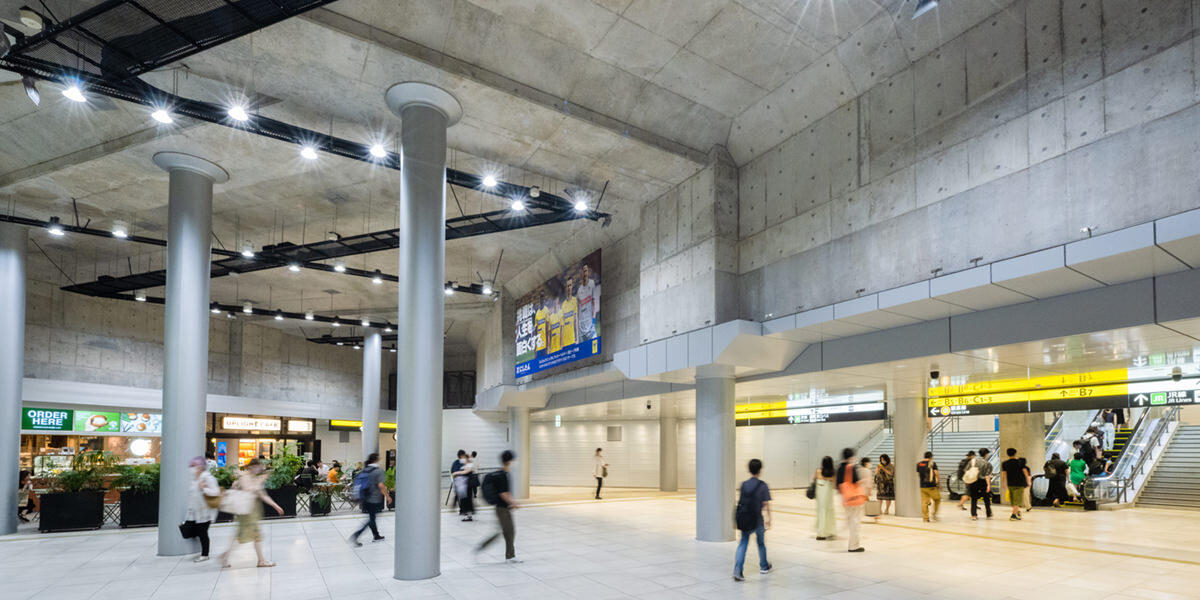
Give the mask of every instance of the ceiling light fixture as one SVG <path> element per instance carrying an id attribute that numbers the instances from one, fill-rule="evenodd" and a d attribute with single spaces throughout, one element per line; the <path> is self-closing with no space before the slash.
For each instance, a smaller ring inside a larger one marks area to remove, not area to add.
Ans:
<path id="1" fill-rule="evenodd" d="M 388 326 L 385 326 L 384 331 L 386 333 L 391 333 L 393 330 L 391 326 L 390 325 L 386 325 Z"/>
<path id="2" fill-rule="evenodd" d="M 335 272 L 343 273 L 346 271 L 346 267 L 344 261 L 339 259 L 334 261 L 334 265 L 333 268 Z"/>
<path id="3" fill-rule="evenodd" d="M 525 205 L 523 201 L 519 199 L 514 199 L 511 205 L 511 209 L 515 212 L 520 212 L 525 209 Z"/>
<path id="4" fill-rule="evenodd" d="M 274 318 L 275 320 L 280 321 L 284 320 L 284 316 L 281 310 L 277 309 L 275 313 Z"/>
<path id="5" fill-rule="evenodd" d="M 383 279 L 380 270 L 376 269 L 372 278 L 372 282 L 377 285 L 383 283 Z"/>
<path id="6" fill-rule="evenodd" d="M 36 87 L 36 81 L 30 76 L 27 75 L 22 77 L 22 85 L 27 96 L 33 103 L 36 107 L 40 105 L 40 93 Z"/>
<path id="7" fill-rule="evenodd" d="M 377 143 L 372 145 L 369 149 L 370 155 L 376 158 L 384 158 L 387 156 L 387 152 L 385 148 L 380 144 Z"/>
<path id="8" fill-rule="evenodd" d="M 303 146 L 300 152 L 300 156 L 308 160 L 314 160 L 318 158 L 318 155 L 314 147 L 306 145 L 307 146 Z"/>
<path id="9" fill-rule="evenodd" d="M 44 21 L 40 14 L 28 6 L 22 6 L 19 11 L 19 19 L 23 26 L 35 31 L 41 31 L 44 27 Z"/>
<path id="10" fill-rule="evenodd" d="M 344 342 L 338 341 L 340 342 L 336 342 L 336 345 L 339 346 L 344 346 Z"/>
<path id="11" fill-rule="evenodd" d="M 48 232 L 52 235 L 57 236 L 64 236 L 65 231 L 58 216 L 52 216 L 49 220 L 47 227 Z"/>
<path id="12" fill-rule="evenodd" d="M 173 119 L 168 111 L 164 108 L 158 108 L 151 113 L 151 117 L 156 121 L 162 124 L 169 124 L 173 123 Z"/>
<path id="13" fill-rule="evenodd" d="M 313 311 L 306 311 L 304 319 L 310 321 L 314 320 L 315 316 Z"/>
<path id="14" fill-rule="evenodd" d="M 210 305 L 210 312 L 213 314 L 221 314 L 222 310 L 216 302 L 212 302 Z"/>
<path id="15" fill-rule="evenodd" d="M 70 82 L 66 86 L 62 91 L 62 95 L 73 102 L 82 103 L 87 101 L 87 98 L 84 96 L 83 91 L 79 84 L 75 82 Z"/>
<path id="16" fill-rule="evenodd" d="M 490 174 L 486 174 L 482 179 L 482 185 L 487 188 L 494 188 L 498 183 L 497 179 L 494 175 Z"/>
<path id="17" fill-rule="evenodd" d="M 246 300 L 243 304 L 242 312 L 248 314 L 253 314 L 253 309 L 252 302 Z"/>
<path id="18" fill-rule="evenodd" d="M 394 346 L 389 348 L 389 352 L 391 353 L 395 353 L 397 352 L 397 348 Z"/>
<path id="19" fill-rule="evenodd" d="M 246 258 L 254 258 L 255 254 L 252 242 L 247 240 L 242 243 L 241 255 Z"/>
<path id="20" fill-rule="evenodd" d="M 340 326 L 340 322 L 338 318 L 336 317 L 335 317 L 331 324 L 333 328 L 334 327 L 338 327 Z"/>
<path id="21" fill-rule="evenodd" d="M 146 302 L 147 296 L 145 291 L 140 290 L 135 293 L 135 300 L 139 302 Z"/>
<path id="22" fill-rule="evenodd" d="M 529 188 L 529 196 L 532 198 L 538 198 L 540 195 L 540 190 L 539 186 L 534 185 Z"/>
<path id="23" fill-rule="evenodd" d="M 354 350 L 360 350 L 361 348 L 361 346 L 357 344 L 356 343 L 353 347 Z"/>
<path id="24" fill-rule="evenodd" d="M 912 19 L 915 19 L 932 10 L 938 6 L 938 0 L 917 0 L 916 7 L 913 14 Z"/>
<path id="25" fill-rule="evenodd" d="M 588 206 L 586 202 L 581 199 L 577 199 L 574 205 L 574 210 L 578 212 L 584 212 L 588 210 Z"/>
<path id="26" fill-rule="evenodd" d="M 227 109 L 227 115 L 233 120 L 237 122 L 244 122 L 248 120 L 249 116 L 244 106 L 236 104 Z"/>
<path id="27" fill-rule="evenodd" d="M 299 272 L 301 269 L 299 263 L 295 262 L 291 262 L 288 266 L 289 271 L 294 272 Z"/>
<path id="28" fill-rule="evenodd" d="M 370 327 L 371 325 L 369 319 L 365 318 L 361 319 L 361 323 L 362 327 Z"/>
<path id="29" fill-rule="evenodd" d="M 128 236 L 128 225 L 125 221 L 119 220 L 114 220 L 111 232 L 114 238 L 126 239 Z"/>
<path id="30" fill-rule="evenodd" d="M 447 283 L 444 289 L 445 296 L 450 296 L 455 293 L 454 284 L 452 283 Z"/>
<path id="31" fill-rule="evenodd" d="M 493 291 L 492 283 L 489 281 L 484 281 L 482 285 L 482 293 L 485 295 L 490 296 Z"/>

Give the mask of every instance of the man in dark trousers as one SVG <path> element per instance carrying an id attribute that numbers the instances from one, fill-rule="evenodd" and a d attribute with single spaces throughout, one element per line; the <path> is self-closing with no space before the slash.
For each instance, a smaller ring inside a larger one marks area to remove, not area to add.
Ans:
<path id="1" fill-rule="evenodd" d="M 511 450 L 506 450 L 500 455 L 501 470 L 490 473 L 484 478 L 483 484 L 485 500 L 495 503 L 495 510 L 500 527 L 500 531 L 485 539 L 476 549 L 476 553 L 483 551 L 502 534 L 504 538 L 506 548 L 505 557 L 507 563 L 519 563 L 524 562 L 515 557 L 515 529 L 511 511 L 518 509 L 519 505 L 512 499 L 509 472 L 512 461 L 517 457 Z"/>
<path id="2" fill-rule="evenodd" d="M 369 527 L 373 535 L 372 541 L 381 541 L 385 537 L 379 534 L 376 522 L 376 516 L 383 509 L 388 493 L 384 480 L 383 470 L 378 466 L 379 457 L 378 453 L 371 453 L 367 458 L 367 465 L 360 475 L 365 478 L 361 492 L 361 498 L 363 510 L 368 516 L 366 521 L 350 538 L 351 546 L 361 547 L 362 543 L 358 541 L 358 537 Z"/>

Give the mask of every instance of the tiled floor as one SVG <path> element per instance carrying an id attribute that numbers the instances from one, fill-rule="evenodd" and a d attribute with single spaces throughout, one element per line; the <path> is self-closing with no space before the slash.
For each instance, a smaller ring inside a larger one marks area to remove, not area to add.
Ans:
<path id="1" fill-rule="evenodd" d="M 893 517 L 862 527 L 866 554 L 846 554 L 845 541 L 817 542 L 811 537 L 811 506 L 799 491 L 777 492 L 776 526 L 768 533 L 768 551 L 777 571 L 763 577 L 749 567 L 745 584 L 730 580 L 733 545 L 693 541 L 694 504 L 690 496 L 647 493 L 600 502 L 569 500 L 575 493 L 564 489 L 540 490 L 533 494 L 547 503 L 517 511 L 517 549 L 523 565 L 501 564 L 502 543 L 476 558 L 470 548 L 496 526 L 490 513 L 473 523 L 462 523 L 452 514 L 443 515 L 442 576 L 424 582 L 402 582 L 391 579 L 392 517 L 382 518 L 388 541 L 351 550 L 343 539 L 358 524 L 354 517 L 277 521 L 263 525 L 269 554 L 280 566 L 256 570 L 251 547 L 242 545 L 234 554 L 234 569 L 220 570 L 214 562 L 193 565 L 189 557 L 155 557 L 155 534 L 152 529 L 0 538 L 0 599 L 209 598 L 217 599 L 414 598 L 498 599 L 567 598 L 719 599 L 732 598 L 896 598 L 998 599 L 1011 598 L 1165 599 L 1200 597 L 1200 556 L 1194 541 L 1200 537 L 1200 513 L 1142 509 L 1114 512 L 1055 512 L 1037 509 L 1019 524 L 1000 519 L 971 522 L 951 504 L 939 524 Z M 224 548 L 234 531 L 229 527 L 214 528 L 216 548 Z M 752 546 L 747 567 L 757 563 Z"/>

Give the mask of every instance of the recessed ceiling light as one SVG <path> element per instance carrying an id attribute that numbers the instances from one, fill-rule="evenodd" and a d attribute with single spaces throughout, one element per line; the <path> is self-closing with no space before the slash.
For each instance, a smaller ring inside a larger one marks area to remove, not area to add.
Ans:
<path id="1" fill-rule="evenodd" d="M 494 188 L 498 182 L 496 177 L 491 174 L 486 174 L 482 179 L 482 186 L 489 188 Z"/>
<path id="2" fill-rule="evenodd" d="M 232 105 L 227 111 L 228 116 L 235 121 L 240 122 L 244 122 L 248 120 L 249 116 L 244 106 L 240 105 Z"/>
<path id="3" fill-rule="evenodd" d="M 155 110 L 151 113 L 151 117 L 156 121 L 163 124 L 169 124 L 173 122 L 173 119 L 168 111 L 164 108 L 160 108 Z"/>
<path id="4" fill-rule="evenodd" d="M 380 144 L 374 144 L 370 147 L 369 152 L 373 157 L 378 158 L 383 158 L 387 156 L 387 152 L 385 148 Z"/>
<path id="5" fill-rule="evenodd" d="M 318 155 L 315 149 L 311 146 L 303 146 L 300 152 L 300 156 L 308 160 L 314 160 L 318 158 Z"/>
<path id="6" fill-rule="evenodd" d="M 62 95 L 73 102 L 82 103 L 87 101 L 87 100 L 83 93 L 82 89 L 78 83 L 69 83 L 62 91 Z"/>

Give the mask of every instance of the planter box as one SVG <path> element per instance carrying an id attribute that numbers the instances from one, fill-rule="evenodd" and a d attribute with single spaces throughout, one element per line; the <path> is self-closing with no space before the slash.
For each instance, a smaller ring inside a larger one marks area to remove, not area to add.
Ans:
<path id="1" fill-rule="evenodd" d="M 103 522 L 104 500 L 105 490 L 64 492 L 44 494 L 40 496 L 39 532 L 70 531 L 99 529 Z"/>
<path id="2" fill-rule="evenodd" d="M 310 494 L 308 503 L 310 516 L 322 516 L 330 514 L 332 507 L 332 497 L 327 494 L 322 494 L 326 500 L 326 504 L 323 508 L 318 505 L 317 498 L 318 494 Z"/>
<path id="3" fill-rule="evenodd" d="M 276 518 L 284 518 L 295 517 L 297 514 L 297 500 L 298 488 L 295 486 L 288 486 L 276 489 L 270 489 L 266 490 L 267 494 L 283 509 L 284 515 L 279 515 L 274 508 L 263 503 L 262 510 L 263 518 L 267 519 Z"/>
<path id="4" fill-rule="evenodd" d="M 158 492 L 146 493 L 137 493 L 126 490 L 120 492 L 120 527 L 135 527 L 156 526 L 158 522 L 159 496 Z"/>
<path id="5" fill-rule="evenodd" d="M 234 518 L 234 515 L 224 512 L 218 512 L 216 523 L 226 523 L 233 522 Z"/>

